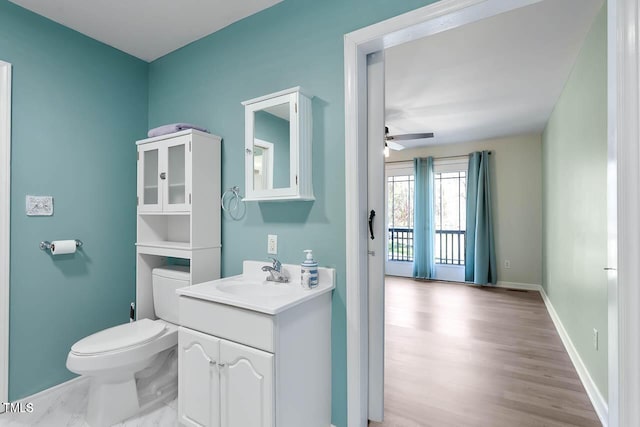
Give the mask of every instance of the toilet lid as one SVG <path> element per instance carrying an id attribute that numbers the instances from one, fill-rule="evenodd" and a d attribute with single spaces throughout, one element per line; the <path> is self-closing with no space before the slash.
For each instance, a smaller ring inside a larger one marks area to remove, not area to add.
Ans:
<path id="1" fill-rule="evenodd" d="M 165 326 L 162 322 L 158 322 L 148 319 L 142 319 L 137 321 L 113 327 L 96 333 L 82 339 L 74 344 L 71 349 L 71 352 L 77 355 L 94 355 L 123 349 L 142 344 L 152 340 L 164 332 Z"/>

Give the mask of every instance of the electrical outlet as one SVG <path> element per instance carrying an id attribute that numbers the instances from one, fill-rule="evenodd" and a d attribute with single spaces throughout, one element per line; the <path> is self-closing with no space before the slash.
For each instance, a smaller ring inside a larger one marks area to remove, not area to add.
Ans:
<path id="1" fill-rule="evenodd" d="M 504 263 L 504 267 L 505 269 L 509 269 L 511 268 L 511 264 L 510 260 L 505 260 Z"/>
<path id="2" fill-rule="evenodd" d="M 593 331 L 593 342 L 594 348 L 595 350 L 599 350 L 599 334 L 598 330 L 594 328 Z"/>
<path id="3" fill-rule="evenodd" d="M 267 253 L 272 255 L 276 255 L 277 253 L 277 235 L 268 235 L 268 244 Z"/>

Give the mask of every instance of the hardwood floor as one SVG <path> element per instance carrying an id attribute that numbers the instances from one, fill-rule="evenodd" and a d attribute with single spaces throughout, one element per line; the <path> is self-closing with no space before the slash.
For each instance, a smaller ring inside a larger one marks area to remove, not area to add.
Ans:
<path id="1" fill-rule="evenodd" d="M 369 424 L 376 427 L 455 426 L 517 427 L 522 426 L 601 426 L 595 412 L 538 293 L 473 287 L 461 284 L 438 282 L 424 282 L 388 276 L 386 280 L 386 303 L 385 422 Z"/>

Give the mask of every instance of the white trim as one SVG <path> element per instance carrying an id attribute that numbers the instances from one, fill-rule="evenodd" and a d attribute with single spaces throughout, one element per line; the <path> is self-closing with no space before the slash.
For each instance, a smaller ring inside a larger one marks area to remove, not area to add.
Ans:
<path id="1" fill-rule="evenodd" d="M 557 331 L 587 393 L 601 422 L 604 427 L 608 427 L 608 407 L 606 401 L 600 392 L 598 388 L 590 375 L 586 366 L 582 360 L 563 324 L 546 293 L 541 286 L 539 291 Z"/>
<path id="2" fill-rule="evenodd" d="M 535 284 L 523 283 L 513 282 L 499 281 L 492 287 L 500 288 L 520 290 L 535 291 L 542 292 L 542 286 L 539 284 Z M 487 287 L 491 287 L 490 285 Z"/>
<path id="3" fill-rule="evenodd" d="M 0 60 L 0 94 L 6 94 L 0 98 L 0 402 L 7 402 L 8 398 L 9 319 L 10 268 L 10 201 L 11 129 L 11 64 Z"/>
<path id="4" fill-rule="evenodd" d="M 363 427 L 367 425 L 368 354 L 367 235 L 366 225 L 367 211 L 367 107 L 366 56 L 371 53 L 430 35 L 435 34 L 511 10 L 537 3 L 542 0 L 442 0 L 432 4 L 350 33 L 344 36 L 345 98 L 345 164 L 346 258 L 347 354 L 347 371 L 348 427 Z"/>
<path id="5" fill-rule="evenodd" d="M 636 426 L 640 425 L 640 354 L 638 331 L 640 323 L 640 262 L 640 223 L 640 194 L 638 190 L 640 182 L 640 171 L 637 166 L 640 161 L 640 130 L 638 120 L 640 112 L 640 7 L 637 0 L 608 0 L 609 46 L 608 70 L 609 82 L 609 111 L 608 188 L 618 190 L 608 195 L 608 214 L 615 213 L 618 224 L 609 224 L 608 267 L 618 269 L 608 271 L 609 285 L 609 390 L 610 426 Z"/>

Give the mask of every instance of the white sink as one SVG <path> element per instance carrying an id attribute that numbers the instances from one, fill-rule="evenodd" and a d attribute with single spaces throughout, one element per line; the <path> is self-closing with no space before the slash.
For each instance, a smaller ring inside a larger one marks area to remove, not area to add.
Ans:
<path id="1" fill-rule="evenodd" d="M 263 284 L 249 283 L 244 283 L 241 281 L 234 281 L 231 283 L 223 283 L 218 285 L 217 289 L 222 292 L 240 296 L 259 297 L 282 296 L 288 295 L 297 291 L 289 285 L 279 284 L 271 284 L 267 283 Z"/>
<path id="2" fill-rule="evenodd" d="M 260 268 L 268 263 L 255 261 L 243 261 L 243 274 L 178 289 L 176 293 L 180 295 L 234 306 L 268 314 L 274 314 L 335 289 L 335 269 L 319 268 L 319 285 L 312 289 L 304 289 L 300 283 L 300 266 L 283 264 L 282 271 L 291 282 L 285 283 L 270 282 L 266 280 L 267 273 L 263 272 Z"/>

